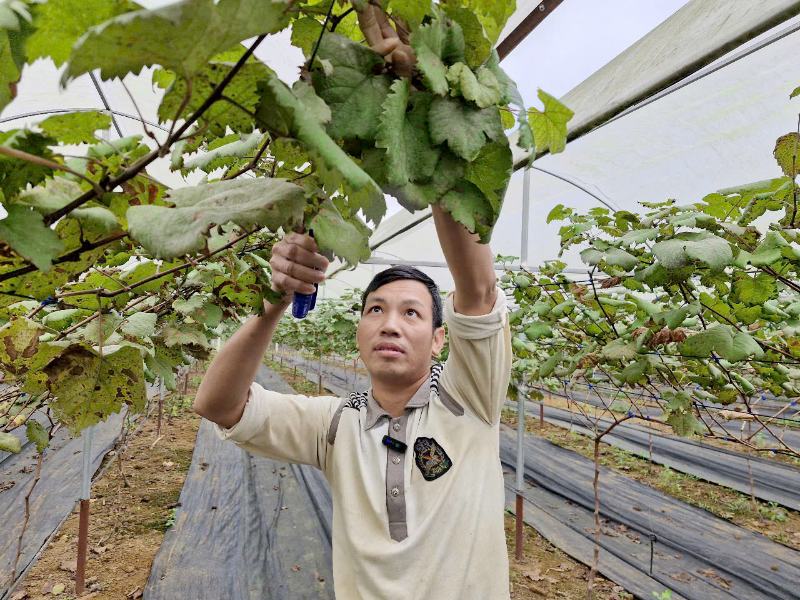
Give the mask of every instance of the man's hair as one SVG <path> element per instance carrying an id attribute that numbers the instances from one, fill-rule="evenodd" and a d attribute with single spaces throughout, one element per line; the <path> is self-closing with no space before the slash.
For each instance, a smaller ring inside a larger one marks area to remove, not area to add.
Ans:
<path id="1" fill-rule="evenodd" d="M 366 305 L 367 298 L 370 293 L 385 285 L 398 280 L 414 280 L 423 283 L 427 288 L 430 293 L 432 299 L 433 315 L 433 326 L 434 330 L 443 325 L 443 307 L 439 289 L 432 279 L 416 268 L 409 266 L 395 266 L 380 272 L 376 274 L 365 290 L 362 297 L 361 313 L 363 315 Z"/>

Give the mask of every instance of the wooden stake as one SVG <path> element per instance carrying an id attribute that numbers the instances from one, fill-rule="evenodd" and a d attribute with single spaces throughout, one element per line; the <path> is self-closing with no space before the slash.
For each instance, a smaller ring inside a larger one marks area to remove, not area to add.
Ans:
<path id="1" fill-rule="evenodd" d="M 80 595 L 84 593 L 85 589 L 85 573 L 87 550 L 90 499 L 82 499 L 80 504 L 78 547 L 77 565 L 76 576 L 76 595 Z"/>
<path id="2" fill-rule="evenodd" d="M 523 548 L 523 498 L 521 494 L 517 493 L 516 498 L 516 529 L 515 552 L 516 561 L 522 560 Z"/>

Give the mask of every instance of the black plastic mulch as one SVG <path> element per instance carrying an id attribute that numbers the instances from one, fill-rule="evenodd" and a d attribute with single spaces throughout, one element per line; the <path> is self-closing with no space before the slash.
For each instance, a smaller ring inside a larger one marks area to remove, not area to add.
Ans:
<path id="1" fill-rule="evenodd" d="M 204 420 L 199 429 L 192 461 L 180 498 L 181 505 L 174 525 L 167 533 L 154 561 L 144 595 L 147 600 L 242 599 L 288 599 L 333 598 L 331 543 L 332 504 L 328 484 L 321 472 L 311 467 L 287 464 L 250 454 L 230 443 L 220 441 L 210 422 Z M 256 380 L 265 388 L 290 393 L 291 388 L 263 364 Z"/>
<path id="2" fill-rule="evenodd" d="M 652 592 L 673 591 L 672 598 L 681 597 L 691 600 L 796 600 L 800 595 L 800 553 L 760 535 L 744 529 L 636 481 L 601 466 L 599 493 L 602 519 L 600 573 L 640 598 L 652 599 Z M 526 504 L 525 520 L 555 545 L 582 562 L 590 564 L 594 540 L 594 461 L 530 434 L 526 439 Z M 516 455 L 516 432 L 502 425 L 499 456 L 506 469 L 508 508 L 513 509 Z M 650 572 L 651 535 L 655 536 L 652 551 L 653 568 Z"/>
<path id="3" fill-rule="evenodd" d="M 23 577 L 34 563 L 40 551 L 51 535 L 71 513 L 79 499 L 81 487 L 84 443 L 83 436 L 73 439 L 65 428 L 60 428 L 56 433 L 43 459 L 40 479 L 36 485 L 30 499 L 30 519 L 26 527 L 14 585 L 9 581 L 25 516 L 25 497 L 34 481 L 37 456 L 35 444 L 29 443 L 21 426 L 14 433 L 24 442 L 22 452 L 18 455 L 4 454 L 0 467 L 0 490 L 13 480 L 14 486 L 0 493 L 0 598 L 5 599 L 18 581 Z M 94 426 L 92 441 L 92 474 L 96 471 L 108 451 L 112 449 L 118 438 L 122 424 L 122 415 L 118 413 Z M 47 423 L 45 416 L 37 415 L 35 419 Z"/>
<path id="4" fill-rule="evenodd" d="M 754 455 L 749 457 L 745 454 L 672 435 L 664 435 L 637 424 L 623 423 L 604 436 L 602 441 L 645 458 L 649 456 L 652 438 L 652 462 L 668 466 L 673 469 L 750 495 L 750 466 L 752 470 L 755 497 L 770 502 L 774 502 L 795 510 L 800 510 L 800 467 Z M 592 433 L 581 416 L 559 408 L 545 406 L 545 421 L 584 434 Z M 528 402 L 526 406 L 527 414 L 536 417 L 539 413 L 539 404 Z M 608 419 L 601 419 L 599 428 L 602 432 L 613 422 Z M 511 407 L 515 411 L 515 403 Z"/>

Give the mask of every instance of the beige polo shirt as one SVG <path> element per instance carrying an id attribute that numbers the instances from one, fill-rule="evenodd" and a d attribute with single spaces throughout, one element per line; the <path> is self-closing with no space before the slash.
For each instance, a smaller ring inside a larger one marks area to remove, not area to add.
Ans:
<path id="1" fill-rule="evenodd" d="M 250 452 L 283 461 L 307 464 L 322 469 L 330 484 L 333 502 L 333 571 L 336 597 L 340 600 L 375 599 L 422 600 L 492 600 L 509 598 L 509 572 L 504 527 L 504 487 L 499 452 L 499 420 L 510 376 L 511 347 L 505 295 L 499 288 L 493 312 L 480 316 L 462 316 L 454 311 L 452 293 L 445 299 L 445 315 L 450 337 L 450 354 L 444 366 L 433 366 L 430 379 L 419 388 L 400 417 L 392 418 L 373 398 L 371 392 L 351 394 L 348 399 L 279 394 L 253 382 L 242 418 L 231 429 L 216 428 L 219 435 Z M 386 434 L 407 444 L 407 451 L 400 453 L 381 443 Z"/>

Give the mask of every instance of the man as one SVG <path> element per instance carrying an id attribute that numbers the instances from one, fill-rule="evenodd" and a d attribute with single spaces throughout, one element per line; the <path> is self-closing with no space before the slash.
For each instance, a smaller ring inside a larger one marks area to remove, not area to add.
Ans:
<path id="1" fill-rule="evenodd" d="M 333 499 L 333 559 L 335 592 L 338 599 L 491 600 L 509 598 L 508 564 L 503 519 L 504 489 L 499 453 L 499 422 L 510 374 L 511 350 L 505 295 L 495 285 L 492 251 L 436 205 L 432 208 L 438 237 L 455 282 L 455 291 L 446 297 L 444 313 L 450 331 L 450 354 L 443 368 L 430 369 L 431 357 L 440 351 L 444 342 L 441 301 L 434 283 L 415 269 L 393 268 L 378 274 L 365 292 L 362 317 L 357 330 L 357 344 L 373 385 L 366 394 L 353 394 L 348 398 L 290 396 L 265 390 L 253 381 L 281 316 L 291 302 L 293 292 L 313 292 L 313 283 L 322 281 L 327 262 L 309 236 L 291 233 L 274 246 L 271 263 L 275 288 L 285 294 L 281 304 L 265 304 L 265 315 L 250 318 L 230 339 L 213 360 L 193 402 L 196 412 L 217 424 L 218 435 L 253 453 L 321 468 L 330 483 Z M 382 441 L 386 435 L 408 446 L 403 452 L 387 447 Z"/>
<path id="2" fill-rule="evenodd" d="M 333 563 L 335 594 L 341 600 L 371 599 L 434 600 L 492 600 L 509 598 L 509 575 L 503 513 L 504 489 L 499 453 L 499 420 L 510 376 L 511 348 L 505 296 L 496 286 L 492 251 L 436 205 L 432 209 L 438 237 L 455 283 L 455 292 L 447 296 L 444 309 L 434 281 L 415 269 L 399 267 L 379 273 L 365 291 L 357 334 L 359 351 L 371 378 L 371 390 L 345 398 L 292 396 L 264 390 L 254 379 L 278 322 L 295 293 L 313 293 L 315 283 L 322 282 L 328 264 L 311 237 L 291 232 L 272 248 L 273 288 L 284 294 L 281 304 L 265 304 L 265 315 L 250 318 L 223 347 L 210 366 L 194 400 L 195 411 L 217 424 L 217 434 L 246 450 L 278 460 L 308 464 L 321 469 L 329 481 L 333 499 Z M 399 75 L 410 71 L 415 60 L 406 35 L 395 33 L 382 11 L 371 5 L 358 17 L 368 43 L 394 64 Z M 443 368 L 429 366 L 444 344 L 443 312 L 450 331 L 450 354 Z"/>

